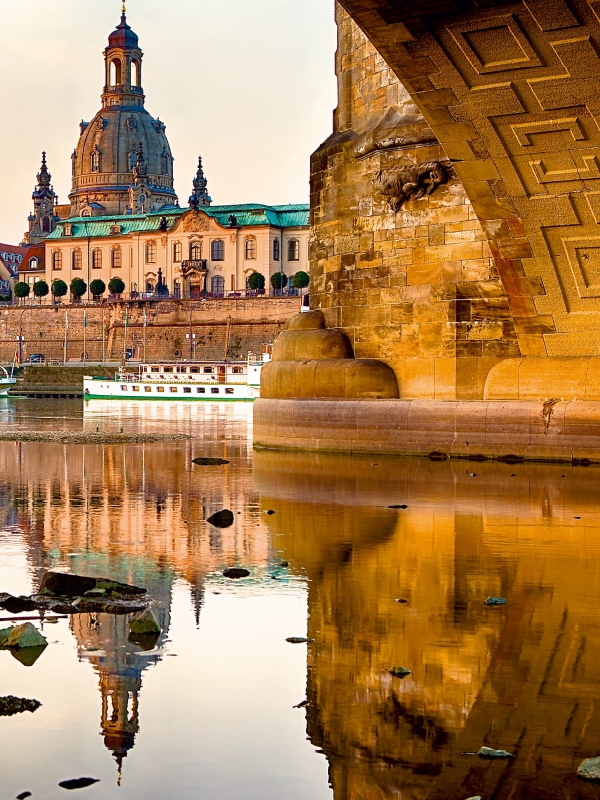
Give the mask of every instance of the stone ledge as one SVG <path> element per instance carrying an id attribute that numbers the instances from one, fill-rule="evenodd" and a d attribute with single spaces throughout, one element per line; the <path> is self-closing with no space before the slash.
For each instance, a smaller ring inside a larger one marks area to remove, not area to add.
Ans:
<path id="1" fill-rule="evenodd" d="M 600 402 L 559 402 L 554 405 L 550 416 L 542 401 L 476 401 L 371 400 L 271 399 L 261 398 L 254 403 L 254 444 L 257 449 L 302 450 L 329 452 L 412 455 L 428 455 L 435 451 L 451 458 L 505 459 L 509 455 L 524 460 L 600 462 Z"/>

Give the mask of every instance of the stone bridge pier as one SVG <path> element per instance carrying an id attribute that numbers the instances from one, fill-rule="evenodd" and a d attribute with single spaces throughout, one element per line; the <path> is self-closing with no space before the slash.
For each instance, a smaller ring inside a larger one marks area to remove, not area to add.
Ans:
<path id="1" fill-rule="evenodd" d="M 311 160 L 311 308 L 321 313 L 301 323 L 313 345 L 301 347 L 296 322 L 282 338 L 296 341 L 294 354 L 283 341 L 278 359 L 267 368 L 261 400 L 256 404 L 255 440 L 258 446 L 377 452 L 398 452 L 600 460 L 600 3 L 583 0 L 528 0 L 521 2 L 421 0 L 340 0 L 336 12 L 339 36 L 336 63 L 339 94 L 332 135 L 318 147 Z M 354 368 L 335 366 L 336 355 L 314 344 L 325 328 L 344 338 L 344 358 L 354 358 Z"/>

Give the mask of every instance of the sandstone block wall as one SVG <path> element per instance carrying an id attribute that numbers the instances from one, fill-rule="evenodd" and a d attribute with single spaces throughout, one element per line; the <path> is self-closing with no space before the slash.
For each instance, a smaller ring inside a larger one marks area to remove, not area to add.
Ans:
<path id="1" fill-rule="evenodd" d="M 180 357 L 189 359 L 190 308 L 192 313 L 192 334 L 196 336 L 195 359 L 219 360 L 224 358 L 226 338 L 229 334 L 229 353 L 232 358 L 245 358 L 248 351 L 260 353 L 263 344 L 273 342 L 287 320 L 300 310 L 300 297 L 209 300 L 204 303 L 185 301 L 168 301 L 149 304 L 134 303 L 82 306 L 46 306 L 8 307 L 0 310 L 0 362 L 11 365 L 19 343 L 18 338 L 22 329 L 24 361 L 33 353 L 42 353 L 49 359 L 63 359 L 66 322 L 68 318 L 67 341 L 67 359 L 81 359 L 84 347 L 84 312 L 87 317 L 85 350 L 90 361 L 101 361 L 103 350 L 107 361 L 121 361 L 125 344 L 136 349 L 136 357 L 144 358 L 144 307 L 146 311 L 146 356 L 148 360 L 164 360 Z M 126 314 L 129 322 L 125 328 Z"/>

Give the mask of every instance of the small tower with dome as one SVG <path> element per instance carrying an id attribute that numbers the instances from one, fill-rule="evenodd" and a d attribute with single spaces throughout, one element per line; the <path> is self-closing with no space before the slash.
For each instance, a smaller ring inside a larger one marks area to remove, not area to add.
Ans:
<path id="1" fill-rule="evenodd" d="M 56 214 L 56 205 L 58 200 L 51 183 L 51 175 L 48 170 L 45 151 L 43 152 L 40 171 L 37 176 L 37 184 L 32 196 L 34 206 L 32 214 L 28 217 L 29 229 L 24 236 L 24 242 L 29 245 L 40 243 L 55 229 L 58 218 Z"/>

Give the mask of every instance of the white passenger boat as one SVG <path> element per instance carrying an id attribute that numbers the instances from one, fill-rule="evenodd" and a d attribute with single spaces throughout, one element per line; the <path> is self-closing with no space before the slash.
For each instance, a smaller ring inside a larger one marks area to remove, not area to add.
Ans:
<path id="1" fill-rule="evenodd" d="M 263 364 L 270 360 L 270 346 L 265 346 L 265 352 L 259 355 L 250 353 L 245 361 L 181 361 L 150 363 L 140 363 L 137 374 L 129 373 L 122 369 L 112 378 L 86 376 L 83 380 L 84 399 L 156 400 L 203 401 L 254 401 L 260 395 L 260 375 Z"/>
<path id="2" fill-rule="evenodd" d="M 10 377 L 9 373 L 2 367 L 0 367 L 0 396 L 4 396 L 8 395 L 9 390 L 17 383 L 17 379 Z"/>

